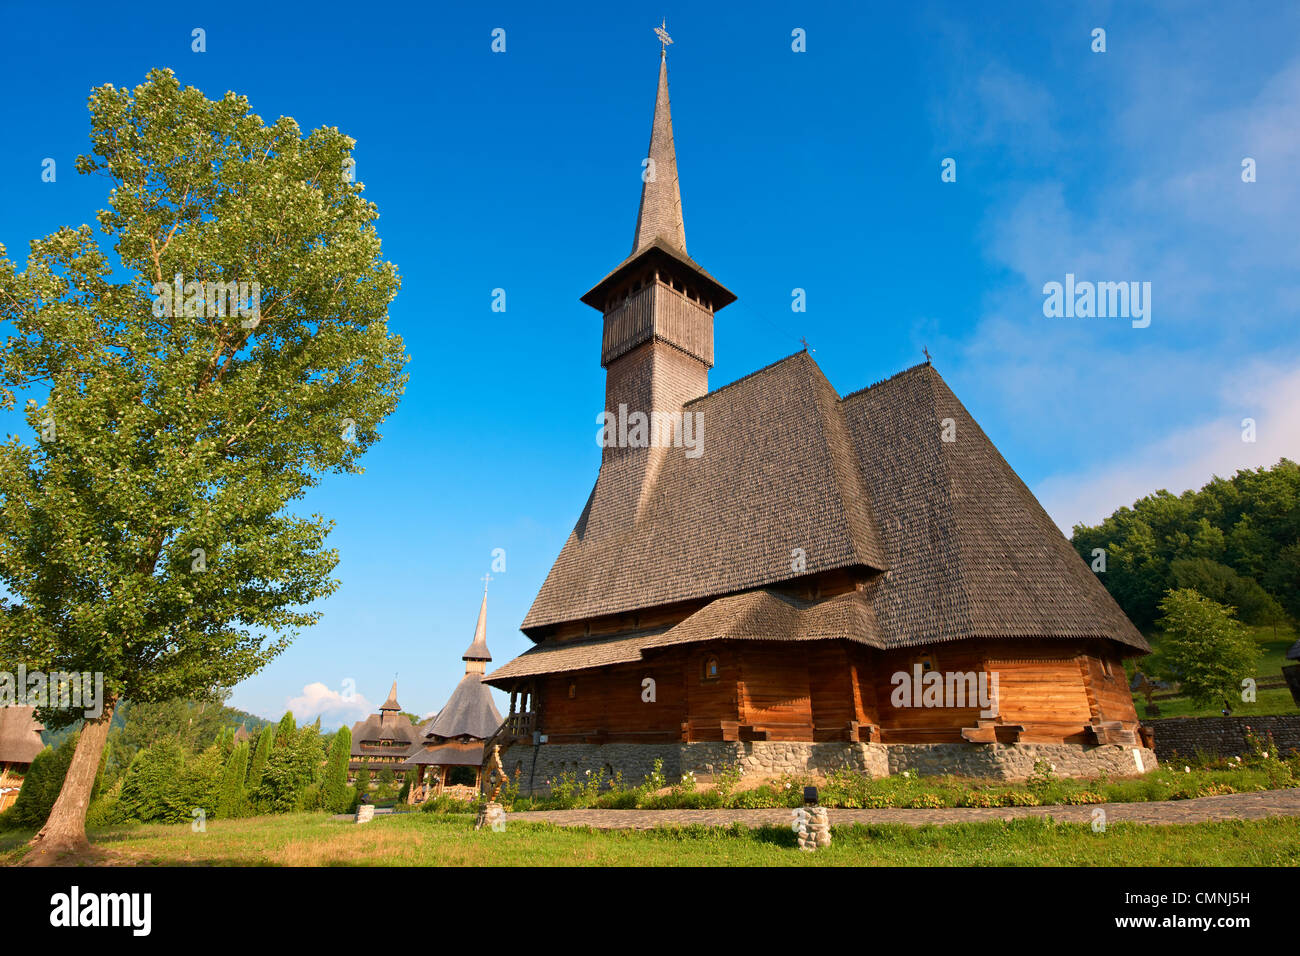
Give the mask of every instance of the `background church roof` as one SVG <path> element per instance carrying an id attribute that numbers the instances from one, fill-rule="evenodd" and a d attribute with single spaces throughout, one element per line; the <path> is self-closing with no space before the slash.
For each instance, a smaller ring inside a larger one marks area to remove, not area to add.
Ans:
<path id="1" fill-rule="evenodd" d="M 523 622 L 522 629 L 536 640 L 547 625 L 735 592 L 776 583 L 799 575 L 849 567 L 882 569 L 887 565 L 837 394 L 811 358 L 803 351 L 687 404 L 685 411 L 698 415 L 702 426 L 699 457 L 687 458 L 683 448 L 666 449 L 657 481 L 638 514 L 639 473 L 630 455 L 606 460 L 584 510 Z"/>
<path id="2" fill-rule="evenodd" d="M 485 739 L 491 737 L 501 725 L 503 718 L 492 699 L 489 687 L 482 682 L 482 675 L 478 673 L 466 673 L 458 684 L 453 693 L 434 721 L 424 732 L 423 737 L 453 738 L 463 736 Z"/>
<path id="3" fill-rule="evenodd" d="M 394 681 L 390 694 L 378 713 L 373 714 L 352 726 L 352 758 L 381 755 L 390 756 L 401 754 L 397 747 L 414 745 L 420 738 L 416 728 L 401 709 L 396 700 L 396 682 Z M 387 745 L 380 746 L 372 742 L 389 741 Z"/>
<path id="4" fill-rule="evenodd" d="M 45 728 L 34 717 L 34 708 L 29 706 L 0 706 L 0 761 L 29 764 L 45 748 L 39 733 Z"/>

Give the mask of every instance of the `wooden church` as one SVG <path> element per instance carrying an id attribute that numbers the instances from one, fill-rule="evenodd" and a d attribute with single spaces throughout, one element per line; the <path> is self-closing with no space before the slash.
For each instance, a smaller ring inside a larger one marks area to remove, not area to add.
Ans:
<path id="1" fill-rule="evenodd" d="M 492 659 L 486 640 L 487 593 L 485 589 L 473 638 L 462 656 L 466 672 L 442 709 L 432 718 L 417 729 L 419 739 L 399 769 L 411 775 L 407 802 L 418 803 L 443 794 L 465 799 L 472 798 L 478 791 L 481 781 L 480 768 L 484 761 L 484 740 L 493 736 L 502 723 L 502 717 L 492 698 L 490 688 L 483 682 L 486 666 Z"/>
<path id="2" fill-rule="evenodd" d="M 647 167 L 631 254 L 581 298 L 604 317 L 600 361 L 606 372 L 605 410 L 621 423 L 638 411 L 662 426 L 651 440 L 629 428 L 607 443 L 591 494 L 521 627 L 536 645 L 485 679 L 511 695 L 511 710 L 495 743 L 533 788 L 558 769 L 608 767 L 635 779 L 658 756 L 670 772 L 709 767 L 724 759 L 771 773 L 848 766 L 880 774 L 904 769 L 1022 777 L 1045 754 L 1065 773 L 1138 772 L 1156 761 L 1143 741 L 1121 662 L 1150 648 L 929 361 L 851 394 L 840 396 L 805 350 L 710 392 L 707 384 L 714 356 L 713 315 L 737 298 L 687 253 L 669 98 L 666 55 L 661 56 Z M 694 448 L 677 432 L 693 430 Z"/>

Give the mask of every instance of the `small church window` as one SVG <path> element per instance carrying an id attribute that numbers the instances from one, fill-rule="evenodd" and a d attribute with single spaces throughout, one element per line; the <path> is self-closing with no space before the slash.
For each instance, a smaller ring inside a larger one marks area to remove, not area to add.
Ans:
<path id="1" fill-rule="evenodd" d="M 576 682 L 570 681 L 568 688 L 568 697 L 572 699 L 576 698 Z"/>
<path id="2" fill-rule="evenodd" d="M 704 680 L 713 680 L 718 678 L 719 674 L 719 665 L 716 657 L 709 657 L 704 661 L 703 676 Z"/>
<path id="3" fill-rule="evenodd" d="M 1101 658 L 1101 667 L 1103 675 L 1108 679 L 1113 677 L 1111 662 L 1105 658 Z"/>
<path id="4" fill-rule="evenodd" d="M 920 664 L 924 674 L 934 669 L 932 657 L 928 654 L 921 655 L 914 659 L 914 664 Z"/>

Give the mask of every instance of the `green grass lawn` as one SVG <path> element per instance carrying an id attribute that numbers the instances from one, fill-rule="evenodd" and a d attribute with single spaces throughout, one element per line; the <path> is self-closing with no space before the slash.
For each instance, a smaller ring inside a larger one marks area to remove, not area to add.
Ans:
<path id="1" fill-rule="evenodd" d="M 555 866 L 986 866 L 1300 866 L 1300 818 L 1162 826 L 1119 823 L 1098 834 L 1085 824 L 1066 824 L 1040 819 L 938 826 L 860 825 L 834 827 L 832 847 L 812 853 L 800 852 L 788 827 L 693 827 L 638 831 L 600 831 L 511 822 L 504 832 L 474 831 L 469 815 L 415 813 L 383 816 L 366 825 L 306 814 L 208 822 L 206 832 L 194 833 L 189 825 L 137 824 L 93 832 L 91 838 L 104 863 L 119 865 L 389 865 L 430 866 L 538 865 Z M 0 863 L 17 863 L 30 833 L 0 835 Z"/>
<path id="2" fill-rule="evenodd" d="M 1248 626 L 1247 629 L 1259 647 L 1261 654 L 1255 676 L 1257 681 L 1276 681 L 1282 678 L 1281 667 L 1289 663 L 1284 656 L 1299 636 L 1293 624 L 1276 626 Z M 1256 702 L 1241 702 L 1239 695 L 1231 699 L 1233 716 L 1249 716 L 1297 713 L 1297 707 L 1287 688 L 1258 689 Z M 1221 716 L 1222 702 L 1214 702 L 1205 706 L 1196 706 L 1187 698 L 1182 696 L 1155 700 L 1161 710 L 1158 717 Z M 1132 696 L 1140 718 L 1146 718 L 1145 701 L 1141 694 L 1136 693 Z M 1136 670 L 1141 670 L 1141 659 L 1126 662 L 1126 670 L 1130 681 Z M 1159 635 L 1146 635 L 1154 648 Z"/>

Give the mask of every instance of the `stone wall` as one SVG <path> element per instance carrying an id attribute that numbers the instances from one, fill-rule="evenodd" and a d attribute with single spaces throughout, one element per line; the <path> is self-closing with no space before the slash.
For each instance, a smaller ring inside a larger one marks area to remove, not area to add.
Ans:
<path id="1" fill-rule="evenodd" d="M 652 771 L 656 759 L 662 760 L 662 771 L 670 784 L 689 771 L 703 777 L 726 765 L 739 764 L 746 777 L 776 777 L 786 773 L 823 775 L 834 770 L 847 769 L 877 777 L 909 771 L 919 775 L 955 775 L 1011 780 L 1026 779 L 1039 759 L 1054 765 L 1058 776 L 1133 775 L 1156 768 L 1156 754 L 1147 749 L 1113 745 L 1092 747 L 1064 744 L 885 744 L 759 741 L 646 744 L 546 744 L 538 746 L 517 745 L 502 752 L 503 767 L 512 778 L 519 768 L 521 793 L 546 793 L 552 780 L 567 772 L 581 778 L 604 769 L 608 778 L 621 771 L 624 786 L 638 786 Z"/>
<path id="2" fill-rule="evenodd" d="M 1143 726 L 1152 730 L 1155 736 L 1155 751 L 1160 760 L 1173 760 L 1175 754 L 1185 760 L 1194 756 L 1199 752 L 1215 756 L 1231 756 L 1245 754 L 1249 749 L 1246 739 L 1247 728 L 1252 728 L 1255 734 L 1266 740 L 1265 734 L 1271 734 L 1280 751 L 1285 754 L 1292 750 L 1300 750 L 1300 714 L 1266 716 L 1170 718 L 1143 720 Z"/>
<path id="3" fill-rule="evenodd" d="M 1022 781 L 1032 774 L 1037 760 L 1044 760 L 1054 767 L 1054 774 L 1064 777 L 1094 777 L 1104 772 L 1110 776 L 1130 776 L 1153 770 L 1157 765 L 1157 756 L 1150 749 L 1112 744 L 1092 747 L 1068 744 L 1009 744 L 999 743 L 978 745 L 950 743 L 946 744 L 895 744 L 887 746 L 889 773 L 896 774 L 908 771 L 920 775 L 952 775 Z"/>

